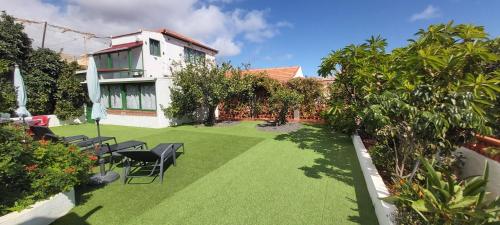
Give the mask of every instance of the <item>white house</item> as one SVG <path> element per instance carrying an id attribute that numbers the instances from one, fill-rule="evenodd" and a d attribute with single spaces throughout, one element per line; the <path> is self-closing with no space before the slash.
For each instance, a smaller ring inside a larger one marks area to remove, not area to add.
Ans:
<path id="1" fill-rule="evenodd" d="M 170 103 L 170 89 L 172 85 L 171 67 L 176 63 L 189 61 L 202 57 L 213 60 L 218 51 L 190 38 L 166 29 L 162 29 L 157 31 L 141 30 L 137 32 L 112 37 L 112 43 L 111 47 L 96 52 L 92 54 L 95 60 L 100 80 L 102 97 L 101 102 L 107 109 L 108 117 L 100 122 L 104 124 L 108 124 L 158 128 L 170 126 L 173 121 L 165 117 L 162 108 L 168 107 Z"/>

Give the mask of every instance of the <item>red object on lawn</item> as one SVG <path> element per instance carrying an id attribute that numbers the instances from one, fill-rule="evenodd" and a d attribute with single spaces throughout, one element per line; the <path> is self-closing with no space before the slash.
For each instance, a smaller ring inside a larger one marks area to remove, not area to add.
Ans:
<path id="1" fill-rule="evenodd" d="M 33 116 L 32 119 L 34 123 L 33 125 L 38 126 L 43 126 L 48 127 L 50 118 L 46 115 L 41 115 L 37 116 Z"/>

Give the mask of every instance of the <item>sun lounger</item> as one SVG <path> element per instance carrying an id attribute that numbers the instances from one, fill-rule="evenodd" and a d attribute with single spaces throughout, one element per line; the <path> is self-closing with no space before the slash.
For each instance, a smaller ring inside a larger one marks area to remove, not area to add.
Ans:
<path id="1" fill-rule="evenodd" d="M 181 146 L 184 150 L 184 143 L 164 143 L 156 146 L 152 149 L 148 151 L 140 150 L 132 150 L 134 151 L 127 150 L 115 151 L 125 157 L 124 166 L 123 179 L 124 185 L 127 181 L 127 178 L 138 177 L 151 176 L 155 176 L 155 170 L 159 167 L 160 182 L 163 183 L 163 176 L 165 164 L 168 159 L 172 158 L 174 167 L 176 164 L 176 152 Z M 148 172 L 150 173 L 146 175 L 131 175 L 130 176 L 131 172 L 135 173 Z"/>

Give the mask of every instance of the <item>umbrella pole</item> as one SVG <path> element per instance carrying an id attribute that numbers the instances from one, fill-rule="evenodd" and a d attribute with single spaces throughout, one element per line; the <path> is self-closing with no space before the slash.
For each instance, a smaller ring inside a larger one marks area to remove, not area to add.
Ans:
<path id="1" fill-rule="evenodd" d="M 98 152 L 99 162 L 100 174 L 101 176 L 105 176 L 106 175 L 105 166 L 105 160 L 102 158 L 101 153 L 102 152 Z M 99 141 L 99 143 L 98 150 L 102 150 L 101 146 L 102 146 L 101 134 L 100 129 L 100 125 L 99 123 L 100 119 L 96 119 L 97 130 Z"/>

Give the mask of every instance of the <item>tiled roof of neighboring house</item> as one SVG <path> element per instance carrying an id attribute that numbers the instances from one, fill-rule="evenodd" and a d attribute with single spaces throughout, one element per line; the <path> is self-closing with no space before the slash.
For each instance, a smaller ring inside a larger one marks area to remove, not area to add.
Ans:
<path id="1" fill-rule="evenodd" d="M 123 43 L 125 44 L 112 45 L 110 48 L 104 49 L 94 53 L 95 54 L 100 54 L 113 52 L 120 51 L 133 48 L 140 46 L 144 45 L 143 44 L 142 42 L 136 41 L 138 42 Z"/>
<path id="2" fill-rule="evenodd" d="M 293 66 L 289 67 L 285 67 L 271 68 L 266 68 L 250 69 L 242 71 L 244 75 L 245 74 L 257 74 L 262 73 L 273 79 L 275 79 L 282 82 L 286 82 L 294 77 L 297 73 L 300 68 L 300 66 Z"/>
<path id="3" fill-rule="evenodd" d="M 218 50 L 215 49 L 207 46 L 195 40 L 183 35 L 173 31 L 163 28 L 155 31 L 161 33 L 165 35 L 171 36 L 173 37 L 189 43 L 215 52 L 216 53 L 218 53 Z"/>

